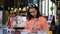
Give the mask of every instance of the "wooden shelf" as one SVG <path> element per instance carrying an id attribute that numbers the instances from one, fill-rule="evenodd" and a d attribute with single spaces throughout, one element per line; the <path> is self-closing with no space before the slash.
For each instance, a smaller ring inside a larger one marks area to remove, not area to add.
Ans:
<path id="1" fill-rule="evenodd" d="M 13 27 L 13 29 L 24 29 L 24 27 Z"/>

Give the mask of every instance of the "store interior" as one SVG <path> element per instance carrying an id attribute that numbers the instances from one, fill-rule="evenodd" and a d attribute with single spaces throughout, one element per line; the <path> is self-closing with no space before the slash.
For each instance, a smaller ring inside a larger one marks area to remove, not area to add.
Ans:
<path id="1" fill-rule="evenodd" d="M 29 6 L 33 5 L 33 4 L 36 5 L 39 8 L 39 10 L 43 16 L 44 17 L 47 19 L 47 23 L 49 19 L 50 13 L 51 10 L 48 9 L 51 7 L 49 6 L 50 4 L 47 3 L 47 1 L 44 0 L 42 1 L 42 0 L 37 0 L 35 1 L 35 0 L 5 0 L 6 1 L 2 0 L 0 1 L 0 11 L 2 11 L 2 26 L 8 26 L 8 20 L 9 20 L 9 18 L 11 16 L 15 17 L 14 19 L 16 19 L 16 20 L 14 21 L 13 27 L 11 27 L 11 29 L 8 29 L 9 31 L 13 31 L 12 33 L 14 32 L 15 33 L 15 31 L 14 31 L 16 29 L 17 32 L 16 33 L 18 32 L 19 33 L 19 31 L 17 31 L 17 30 L 23 30 L 24 29 L 24 27 L 26 25 L 26 15 L 27 15 L 27 11 L 28 11 Z M 59 29 L 58 29 L 58 23 L 57 22 L 59 22 L 59 15 L 60 15 L 60 12 L 59 12 L 60 11 L 60 1 L 58 0 L 56 1 L 51 0 L 52 4 L 50 5 L 55 4 L 52 6 L 57 9 L 56 10 L 55 9 L 53 10 L 53 8 L 51 8 L 53 12 L 52 12 L 55 17 L 55 21 L 56 23 L 55 23 L 57 25 L 56 27 L 57 27 L 57 29 L 56 29 L 56 34 L 57 34 Z M 22 17 L 20 19 L 23 19 L 20 21 L 16 19 L 16 16 Z M 52 31 L 49 31 L 50 32 L 50 34 L 52 34 Z M 45 2 L 45 4 L 41 4 Z M 18 21 L 19 23 L 16 22 Z M 24 31 L 23 34 L 24 34 Z M 39 2 L 39 1 L 41 1 Z M 45 5 L 45 4 L 47 4 Z M 54 5 L 56 5 L 54 6 Z M 44 9 L 42 10 L 42 9 Z M 55 10 L 55 12 L 54 11 Z M 18 26 L 16 27 L 16 26 Z M 44 6 L 43 6 L 44 5 Z M 47 6 L 48 6 L 48 7 Z M 40 7 L 41 7 L 41 8 Z M 47 8 L 46 8 L 47 7 Z M 46 9 L 46 10 L 45 10 Z M 48 11 L 47 11 L 48 10 Z M 55 26 L 54 26 L 55 27 Z M 26 33 L 27 33 L 27 32 Z"/>

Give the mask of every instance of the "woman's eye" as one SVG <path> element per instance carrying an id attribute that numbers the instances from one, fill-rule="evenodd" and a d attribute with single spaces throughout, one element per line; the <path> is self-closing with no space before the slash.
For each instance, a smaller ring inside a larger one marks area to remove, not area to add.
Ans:
<path id="1" fill-rule="evenodd" d="M 36 11 L 31 11 L 34 13 Z"/>
<path id="2" fill-rule="evenodd" d="M 31 11 L 30 13 L 32 13 Z"/>

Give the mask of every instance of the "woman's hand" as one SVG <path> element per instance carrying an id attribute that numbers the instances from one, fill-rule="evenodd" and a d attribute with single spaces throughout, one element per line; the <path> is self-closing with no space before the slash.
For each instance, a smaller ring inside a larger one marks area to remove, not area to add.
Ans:
<path id="1" fill-rule="evenodd" d="M 31 30 L 31 32 L 37 32 L 37 30 Z"/>

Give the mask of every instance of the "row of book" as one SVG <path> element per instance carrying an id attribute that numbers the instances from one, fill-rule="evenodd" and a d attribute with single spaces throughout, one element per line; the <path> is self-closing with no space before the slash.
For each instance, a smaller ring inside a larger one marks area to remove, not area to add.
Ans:
<path id="1" fill-rule="evenodd" d="M 29 34 L 28 32 L 20 30 L 16 30 L 8 29 L 3 29 L 3 34 Z M 35 32 L 33 33 L 31 32 L 30 34 L 48 34 L 52 34 L 52 31 L 47 31 L 49 32 L 43 31 L 39 31 L 36 33 Z"/>

